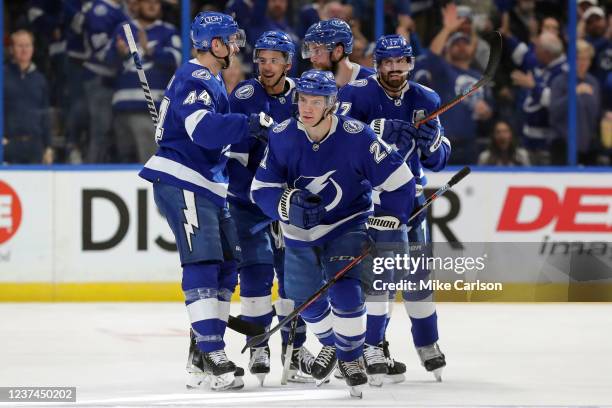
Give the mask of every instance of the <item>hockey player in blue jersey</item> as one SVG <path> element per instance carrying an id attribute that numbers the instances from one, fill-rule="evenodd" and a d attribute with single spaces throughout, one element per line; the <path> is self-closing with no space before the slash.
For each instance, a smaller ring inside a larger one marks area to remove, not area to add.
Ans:
<path id="1" fill-rule="evenodd" d="M 297 82 L 296 93 L 299 117 L 285 121 L 273 128 L 265 155 L 252 182 L 251 193 L 255 202 L 269 218 L 281 221 L 281 228 L 286 243 L 285 262 L 285 292 L 297 305 L 302 304 L 329 279 L 363 251 L 368 241 L 366 222 L 372 213 L 372 195 L 377 196 L 379 204 L 374 216 L 388 219 L 392 225 L 385 230 L 370 230 L 376 241 L 407 243 L 407 218 L 411 211 L 415 193 L 413 175 L 401 157 L 362 123 L 350 118 L 333 114 L 337 92 L 334 76 L 330 72 L 311 70 L 304 73 Z M 321 383 L 328 378 L 337 363 L 354 396 L 361 392 L 353 388 L 367 383 L 367 376 L 360 364 L 365 336 L 366 317 L 360 281 L 365 267 L 359 263 L 331 287 L 328 294 L 317 299 L 302 312 L 301 316 L 323 345 L 312 367 L 312 375 Z M 379 225 L 374 218 L 372 225 Z"/>
<path id="2" fill-rule="evenodd" d="M 341 88 L 352 81 L 364 78 L 375 73 L 371 68 L 364 67 L 350 61 L 348 56 L 352 53 L 353 45 L 353 36 L 351 28 L 345 21 L 338 19 L 331 19 L 318 22 L 309 27 L 304 38 L 302 48 L 302 57 L 305 59 L 309 58 L 314 69 L 330 71 L 334 74 L 337 86 Z"/>
<path id="3" fill-rule="evenodd" d="M 257 225 L 265 225 L 268 218 L 250 199 L 250 185 L 267 146 L 263 143 L 252 138 L 232 145 L 228 165 L 228 171 L 230 179 L 228 198 L 230 211 L 236 223 L 242 254 L 242 261 L 239 265 L 241 313 L 243 319 L 269 328 L 273 315 L 271 292 L 275 269 L 277 273 L 279 298 L 274 307 L 280 320 L 294 309 L 293 302 L 286 298 L 283 279 L 284 259 L 284 245 L 278 229 L 278 222 L 267 228 L 258 228 Z M 264 111 L 279 123 L 294 116 L 295 106 L 291 101 L 295 88 L 294 80 L 286 76 L 290 69 L 295 47 L 290 37 L 282 31 L 267 31 L 255 42 L 253 59 L 258 69 L 258 77 L 240 82 L 230 96 L 231 112 L 249 114 Z M 303 345 L 306 339 L 306 324 L 299 318 L 295 338 L 289 380 L 302 382 L 310 378 L 299 374 L 309 374 L 314 357 Z M 251 349 L 250 371 L 259 377 L 261 382 L 270 371 L 270 350 L 266 342 Z M 284 358 L 289 328 L 284 326 L 282 333 L 282 358 Z"/>
<path id="4" fill-rule="evenodd" d="M 444 136 L 444 131 L 438 118 L 429 121 L 417 129 L 412 124 L 440 108 L 440 98 L 434 91 L 407 79 L 414 66 L 414 59 L 411 47 L 401 35 L 386 35 L 377 40 L 374 54 L 377 74 L 366 79 L 353 82 L 341 90 L 339 95 L 340 111 L 356 119 L 372 124 L 377 134 L 397 149 L 407 162 L 416 178 L 417 194 L 413 206 L 421 205 L 424 201 L 423 189 L 426 183 L 423 167 L 429 170 L 438 171 L 444 169 L 450 154 L 450 143 Z M 413 339 L 423 365 L 438 378 L 445 363 L 444 357 L 438 346 L 437 316 L 431 292 L 403 292 L 405 308 L 411 318 Z M 366 300 L 368 313 L 368 326 L 364 356 L 367 367 L 380 359 L 382 353 L 388 358 L 388 372 L 398 381 L 402 381 L 406 366 L 389 358 L 388 343 L 383 339 L 388 321 L 388 306 L 386 293 L 371 293 Z M 413 249 L 416 242 L 424 246 L 410 255 L 417 256 L 422 252 L 430 250 L 431 240 L 426 221 L 426 212 L 422 214 L 410 223 L 408 237 Z M 426 279 L 430 271 L 418 270 L 414 276 Z"/>
<path id="5" fill-rule="evenodd" d="M 249 115 L 229 113 L 229 102 L 220 71 L 229 67 L 232 58 L 244 44 L 244 34 L 230 16 L 214 12 L 205 12 L 197 15 L 191 26 L 191 37 L 197 56 L 180 67 L 170 81 L 161 104 L 155 137 L 159 145 L 157 153 L 145 164 L 139 175 L 152 182 L 155 202 L 174 233 L 182 267 L 182 287 L 195 341 L 200 352 L 196 366 L 202 370 L 203 376 L 191 376 L 189 386 L 207 385 L 214 390 L 242 387 L 242 380 L 234 377 L 244 373 L 225 354 L 224 334 L 229 314 L 230 299 L 237 282 L 237 262 L 241 259 L 235 226 L 230 216 L 226 200 L 228 185 L 226 165 L 230 144 L 252 137 L 267 138 L 267 127 L 274 123 L 262 113 Z"/>

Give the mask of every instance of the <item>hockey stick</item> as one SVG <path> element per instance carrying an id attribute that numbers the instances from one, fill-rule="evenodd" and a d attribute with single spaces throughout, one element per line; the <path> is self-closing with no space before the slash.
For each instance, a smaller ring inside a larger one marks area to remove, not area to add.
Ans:
<path id="1" fill-rule="evenodd" d="M 360 262 L 369 254 L 373 247 L 371 244 L 368 244 L 364 251 L 338 272 L 323 286 L 318 290 L 300 306 L 296 308 L 283 319 L 275 326 L 265 333 L 251 337 L 247 342 L 241 352 L 243 353 L 249 348 L 259 344 L 269 339 L 272 334 L 279 330 L 316 300 L 343 276 L 356 265 Z M 470 168 L 466 166 L 453 175 L 447 184 L 440 188 L 433 194 L 420 206 L 415 209 L 406 223 L 409 223 L 428 207 L 438 198 L 460 181 L 471 172 Z"/>
<path id="2" fill-rule="evenodd" d="M 144 93 L 150 115 L 156 127 L 158 123 L 158 115 L 152 95 L 142 64 L 131 29 L 130 24 L 126 23 L 122 26 L 127 40 L 129 49 L 135 64 L 141 87 Z"/>
<path id="3" fill-rule="evenodd" d="M 492 43 L 490 47 L 490 52 L 489 59 L 482 78 L 473 85 L 469 89 L 465 90 L 459 95 L 452 100 L 433 112 L 423 119 L 416 122 L 415 126 L 417 128 L 428 121 L 445 112 L 471 95 L 479 89 L 493 80 L 495 73 L 500 62 L 502 51 L 502 39 L 501 35 L 498 31 L 494 31 L 493 36 Z"/>
<path id="4" fill-rule="evenodd" d="M 129 23 L 122 26 L 127 40 L 130 52 L 135 64 L 141 87 L 144 93 L 150 115 L 155 127 L 157 126 L 158 120 L 158 115 L 152 95 L 142 64 Z M 227 326 L 231 329 L 242 334 L 249 336 L 257 335 L 265 332 L 265 327 L 252 323 L 243 320 L 229 315 Z"/>
<path id="5" fill-rule="evenodd" d="M 292 358 L 294 346 L 294 340 L 298 322 L 299 316 L 295 316 L 291 322 L 290 331 L 288 336 L 288 340 L 286 346 L 285 355 L 282 374 L 281 379 L 281 385 L 287 385 Z"/>

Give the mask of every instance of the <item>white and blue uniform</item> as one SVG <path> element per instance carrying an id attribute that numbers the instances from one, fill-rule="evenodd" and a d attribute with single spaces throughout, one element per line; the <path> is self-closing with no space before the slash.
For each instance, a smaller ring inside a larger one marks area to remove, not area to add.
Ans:
<path id="1" fill-rule="evenodd" d="M 227 166 L 230 179 L 228 195 L 229 208 L 237 227 L 238 236 L 242 250 L 242 261 L 239 265 L 240 281 L 241 313 L 243 319 L 266 327 L 270 326 L 273 315 L 271 300 L 271 291 L 275 270 L 278 280 L 279 299 L 276 303 L 276 312 L 280 320 L 293 310 L 293 303 L 286 298 L 284 287 L 284 249 L 277 246 L 271 228 L 256 228 L 270 219 L 250 200 L 250 187 L 256 171 L 264 155 L 266 145 L 255 139 L 251 139 L 232 145 Z M 295 106 L 292 102 L 295 85 L 294 79 L 286 78 L 284 91 L 277 95 L 269 95 L 257 79 L 248 79 L 238 84 L 230 96 L 231 111 L 246 114 L 265 112 L 276 122 L 281 122 L 294 116 Z M 303 320 L 299 319 L 294 340 L 294 347 L 301 347 L 306 338 L 306 328 Z M 281 332 L 283 343 L 287 343 L 289 327 L 284 326 Z M 250 231 L 254 227 L 258 232 Z"/>
<path id="2" fill-rule="evenodd" d="M 175 236 L 183 270 L 182 288 L 185 294 L 186 303 L 198 347 L 201 351 L 210 352 L 224 348 L 223 336 L 229 313 L 229 303 L 237 281 L 236 267 L 240 254 L 235 227 L 227 206 L 228 177 L 226 166 L 230 144 L 240 142 L 248 133 L 247 116 L 230 113 L 229 101 L 221 75 L 214 75 L 195 59 L 182 65 L 171 80 L 160 106 L 159 119 L 156 136 L 159 146 L 157 153 L 145 164 L 139 175 L 152 182 L 156 204 L 167 220 Z"/>
<path id="3" fill-rule="evenodd" d="M 368 123 L 375 119 L 398 119 L 414 123 L 440 108 L 440 98 L 436 92 L 411 80 L 397 98 L 392 98 L 386 93 L 375 75 L 365 79 L 350 83 L 339 92 L 339 112 Z M 437 317 L 431 291 L 407 292 L 403 293 L 406 308 L 411 319 L 414 345 L 420 347 L 432 344 L 438 340 Z M 423 168 L 434 171 L 440 171 L 445 167 L 450 155 L 451 148 L 448 139 L 442 135 L 442 142 L 439 148 L 428 157 L 422 155 L 414 140 L 411 145 L 399 151 L 415 176 L 416 182 L 416 196 L 411 206 L 415 208 L 425 201 L 423 190 L 427 182 Z M 382 340 L 388 319 L 387 302 L 378 301 L 367 301 L 368 313 L 368 330 L 366 336 L 366 344 L 378 345 Z M 409 224 L 408 238 L 410 243 L 420 242 L 426 244 L 426 251 L 430 251 L 431 238 L 428 230 L 425 211 L 424 211 Z M 426 279 L 430 271 L 420 270 L 413 275 L 413 279 Z M 418 256 L 414 252 L 414 246 L 411 246 L 411 256 Z M 439 132 L 444 131 L 438 119 Z"/>
<path id="4" fill-rule="evenodd" d="M 297 304 L 301 304 L 356 256 L 362 253 L 368 241 L 365 224 L 369 215 L 373 213 L 373 195 L 380 204 L 377 208 L 377 215 L 393 215 L 405 224 L 411 211 L 415 192 L 413 176 L 401 157 L 381 140 L 376 138 L 372 131 L 361 122 L 342 116 L 332 115 L 331 129 L 326 137 L 319 142 L 312 141 L 301 124 L 295 118 L 285 121 L 273 128 L 265 156 L 257 170 L 251 189 L 252 198 L 268 217 L 281 221 L 281 228 L 286 242 L 285 269 L 285 292 Z M 338 359 L 351 362 L 361 356 L 365 335 L 366 318 L 360 282 L 364 267 L 358 264 L 331 287 L 328 294 L 331 305 L 326 297 L 320 297 L 302 312 L 302 317 L 324 345 L 335 345 Z M 307 229 L 288 223 L 288 217 L 279 207 L 283 193 L 292 188 L 308 191 L 319 196 L 326 212 L 319 224 Z"/>

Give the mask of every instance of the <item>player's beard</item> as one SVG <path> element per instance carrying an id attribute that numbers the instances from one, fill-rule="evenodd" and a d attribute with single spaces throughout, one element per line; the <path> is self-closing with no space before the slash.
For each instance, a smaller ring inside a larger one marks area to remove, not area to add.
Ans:
<path id="1" fill-rule="evenodd" d="M 388 89 L 392 91 L 399 91 L 405 86 L 407 79 L 408 74 L 404 72 L 400 71 L 392 71 L 388 73 L 380 75 L 384 86 Z M 400 74 L 398 75 L 394 75 L 392 78 L 392 74 Z"/>

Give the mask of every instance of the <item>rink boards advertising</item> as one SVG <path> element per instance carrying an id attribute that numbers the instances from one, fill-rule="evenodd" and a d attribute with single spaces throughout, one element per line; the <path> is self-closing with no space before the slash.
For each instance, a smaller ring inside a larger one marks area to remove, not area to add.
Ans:
<path id="1" fill-rule="evenodd" d="M 176 266 L 176 252 L 171 231 L 156 209 L 150 184 L 138 177 L 134 167 L 109 170 L 89 169 L 81 171 L 47 170 L 8 170 L 0 172 L 0 301 L 87 300 L 181 300 L 180 273 Z M 476 171 L 435 203 L 429 217 L 434 242 L 483 243 L 531 243 L 541 255 L 563 245 L 583 251 L 596 251 L 599 259 L 610 264 L 612 244 L 608 242 L 612 232 L 612 188 L 608 172 L 520 172 Z M 518 291 L 541 283 L 541 270 L 523 268 L 504 280 Z M 452 170 L 428 175 L 428 190 L 434 191 L 452 175 Z M 612 276 L 603 275 L 589 280 L 588 290 L 611 288 Z M 545 300 L 567 301 L 566 288 L 557 287 Z M 497 300 L 482 294 L 476 300 Z M 575 300 L 612 300 L 589 297 Z M 531 298 L 511 299 L 498 300 L 536 300 Z M 438 300 L 455 300 L 443 296 Z"/>

